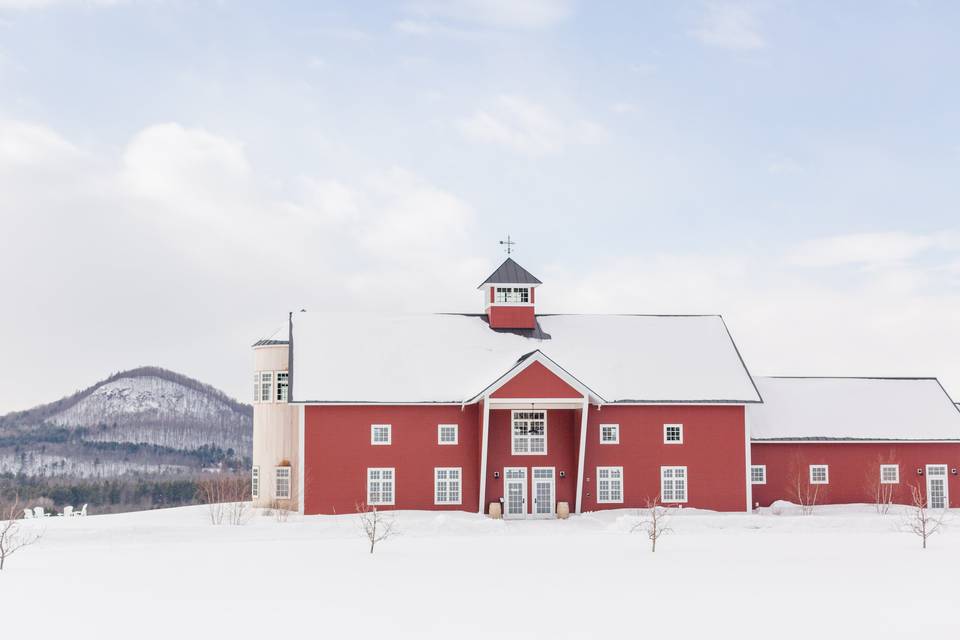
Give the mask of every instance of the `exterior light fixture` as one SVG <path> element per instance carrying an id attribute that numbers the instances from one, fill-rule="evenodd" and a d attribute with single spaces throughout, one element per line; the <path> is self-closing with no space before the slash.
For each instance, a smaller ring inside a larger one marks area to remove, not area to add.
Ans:
<path id="1" fill-rule="evenodd" d="M 921 468 L 917 468 L 917 475 L 923 475 L 923 469 Z"/>
<path id="2" fill-rule="evenodd" d="M 493 479 L 498 479 L 500 478 L 500 474 L 499 471 L 494 471 L 493 477 L 495 478 Z"/>
<path id="3" fill-rule="evenodd" d="M 565 478 L 566 476 L 565 471 L 560 471 L 559 473 L 559 477 L 561 478 Z M 956 474 L 956 469 L 954 469 L 954 474 Z"/>

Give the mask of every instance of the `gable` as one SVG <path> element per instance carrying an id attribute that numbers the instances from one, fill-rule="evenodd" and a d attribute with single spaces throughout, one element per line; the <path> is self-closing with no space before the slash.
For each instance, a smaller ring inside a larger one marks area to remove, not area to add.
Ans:
<path id="1" fill-rule="evenodd" d="M 583 394 L 556 375 L 538 361 L 534 361 L 491 394 L 491 398 L 582 398 Z"/>

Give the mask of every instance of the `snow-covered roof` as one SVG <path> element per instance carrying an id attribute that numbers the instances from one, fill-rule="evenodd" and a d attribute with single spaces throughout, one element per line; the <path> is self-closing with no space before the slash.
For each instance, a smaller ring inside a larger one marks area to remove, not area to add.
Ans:
<path id="1" fill-rule="evenodd" d="M 538 350 L 607 402 L 744 403 L 761 401 L 723 321 L 720 316 L 538 315 L 539 331 L 491 330 L 483 316 L 452 314 L 391 314 L 294 312 L 292 330 L 293 352 L 291 397 L 298 402 L 463 402 L 481 392 L 515 365 L 522 356 Z"/>
<path id="2" fill-rule="evenodd" d="M 931 440 L 960 439 L 960 412 L 936 378 L 837 378 L 755 377 L 755 382 L 764 400 L 763 404 L 747 407 L 748 422 L 753 440 Z"/>

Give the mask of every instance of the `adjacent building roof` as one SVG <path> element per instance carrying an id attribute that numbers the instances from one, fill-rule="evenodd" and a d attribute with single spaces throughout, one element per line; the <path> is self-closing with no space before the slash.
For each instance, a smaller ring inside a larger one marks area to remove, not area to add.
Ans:
<path id="1" fill-rule="evenodd" d="M 288 344 L 288 327 L 285 323 L 284 326 L 276 329 L 266 337 L 258 340 L 251 345 L 253 347 L 267 346 Z"/>
<path id="2" fill-rule="evenodd" d="M 763 398 L 763 404 L 747 407 L 747 416 L 752 440 L 960 440 L 960 411 L 936 378 L 919 378 L 755 377 L 755 382 Z"/>
<path id="3" fill-rule="evenodd" d="M 539 350 L 606 402 L 680 403 L 753 403 L 761 400 L 721 316 L 581 315 L 539 315 L 541 331 L 533 337 L 491 330 L 483 316 L 452 314 L 392 314 L 299 312 L 292 315 L 293 370 L 292 399 L 297 402 L 458 402 L 470 400 L 513 367 L 523 355 Z"/>
<path id="4" fill-rule="evenodd" d="M 485 284 L 525 284 L 538 285 L 543 283 L 538 279 L 517 263 L 513 259 L 508 257 L 478 288 L 482 288 Z"/>

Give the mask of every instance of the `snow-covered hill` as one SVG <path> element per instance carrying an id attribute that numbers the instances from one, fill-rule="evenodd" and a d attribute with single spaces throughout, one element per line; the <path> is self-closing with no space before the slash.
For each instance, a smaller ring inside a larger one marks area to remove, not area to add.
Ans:
<path id="1" fill-rule="evenodd" d="M 146 367 L 119 373 L 67 398 L 26 411 L 0 416 L 0 472 L 53 476 L 104 477 L 129 473 L 167 473 L 195 470 L 229 459 L 237 463 L 250 456 L 252 443 L 252 411 L 249 406 L 236 402 L 214 388 L 182 375 L 155 367 Z"/>

